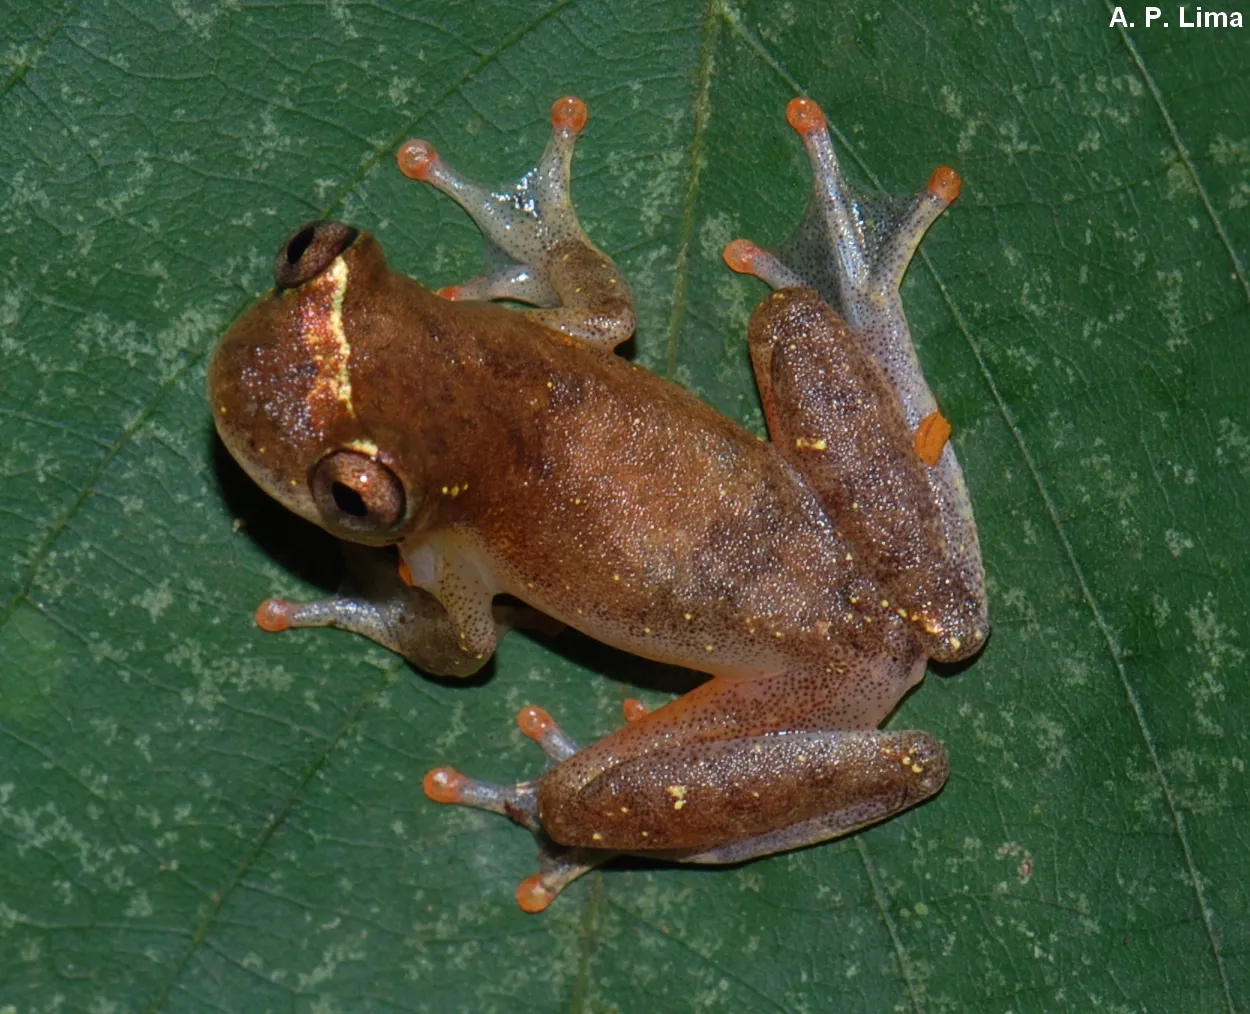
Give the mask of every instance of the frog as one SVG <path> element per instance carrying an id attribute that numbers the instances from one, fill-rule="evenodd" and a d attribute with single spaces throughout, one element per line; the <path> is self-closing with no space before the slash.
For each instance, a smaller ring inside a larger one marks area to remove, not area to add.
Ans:
<path id="1" fill-rule="evenodd" d="M 900 283 L 923 234 L 961 191 L 957 173 L 939 166 L 923 189 L 900 196 L 868 194 L 843 176 L 821 106 L 801 95 L 785 111 L 810 160 L 813 184 L 801 222 L 775 251 L 735 239 L 722 252 L 728 266 L 771 287 L 750 318 L 746 336 L 768 440 L 614 350 L 635 332 L 634 299 L 621 270 L 585 233 L 570 198 L 573 149 L 588 120 L 586 103 L 567 95 L 550 107 L 551 136 L 539 163 L 512 185 L 494 191 L 459 174 L 428 141 L 407 140 L 396 153 L 400 172 L 453 198 L 476 222 L 486 243 L 486 272 L 471 281 L 433 291 L 391 267 L 371 233 L 337 221 L 312 221 L 289 235 L 276 256 L 273 286 L 221 337 L 208 366 L 209 399 L 219 438 L 250 477 L 284 506 L 355 548 L 361 576 L 355 587 L 317 602 L 264 601 L 255 618 L 266 631 L 332 626 L 372 638 L 433 675 L 466 677 L 480 670 L 512 627 L 569 627 L 617 649 L 704 675 L 706 681 L 655 710 L 626 699 L 622 725 L 584 748 L 542 707 L 527 704 L 515 721 L 548 757 L 542 773 L 514 784 L 487 783 L 442 766 L 424 775 L 429 799 L 498 813 L 529 829 L 538 843 L 538 870 L 515 893 L 523 911 L 542 912 L 574 879 L 619 854 L 696 864 L 734 864 L 836 838 L 899 814 L 939 792 L 950 769 L 942 744 L 929 733 L 880 727 L 933 661 L 955 663 L 978 653 L 989 632 L 985 579 L 971 501 L 943 416 L 921 370 L 900 301 Z"/>

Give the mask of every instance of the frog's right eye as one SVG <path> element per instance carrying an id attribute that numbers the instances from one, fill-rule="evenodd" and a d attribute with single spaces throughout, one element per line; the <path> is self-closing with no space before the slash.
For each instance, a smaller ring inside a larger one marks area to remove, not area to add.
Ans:
<path id="1" fill-rule="evenodd" d="M 376 536 L 385 534 L 399 525 L 405 518 L 406 498 L 403 484 L 391 469 L 374 457 L 353 450 L 339 450 L 326 455 L 314 468 L 310 483 L 313 499 L 327 525 L 348 535 Z"/>
<path id="2" fill-rule="evenodd" d="M 353 243 L 358 234 L 357 230 L 342 223 L 330 221 L 316 221 L 304 225 L 294 232 L 282 245 L 275 260 L 274 272 L 275 284 L 279 290 L 295 288 L 315 278 L 334 262 L 336 258 Z"/>

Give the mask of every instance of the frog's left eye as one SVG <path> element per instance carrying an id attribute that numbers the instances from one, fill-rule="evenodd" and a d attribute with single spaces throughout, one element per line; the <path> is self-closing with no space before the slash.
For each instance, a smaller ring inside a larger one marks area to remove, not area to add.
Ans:
<path id="1" fill-rule="evenodd" d="M 333 263 L 336 258 L 354 242 L 359 231 L 338 221 L 317 221 L 305 224 L 289 236 L 280 249 L 275 260 L 274 272 L 275 284 L 279 290 L 298 287 L 316 277 Z"/>
<path id="2" fill-rule="evenodd" d="M 326 455 L 313 469 L 310 486 L 315 503 L 327 523 L 350 534 L 380 535 L 395 527 L 404 519 L 406 499 L 403 484 L 390 468 L 370 456 L 355 451 L 341 450 Z"/>

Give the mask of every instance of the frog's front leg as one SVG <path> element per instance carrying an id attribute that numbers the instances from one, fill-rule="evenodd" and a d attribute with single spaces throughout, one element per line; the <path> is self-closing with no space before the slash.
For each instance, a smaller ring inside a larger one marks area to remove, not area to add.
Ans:
<path id="1" fill-rule="evenodd" d="M 859 716 L 846 712 L 848 666 L 834 665 L 747 681 L 715 679 L 660 710 L 633 719 L 626 727 L 580 751 L 540 709 L 525 709 L 517 719 L 523 730 L 542 745 L 556 766 L 534 781 L 506 787 L 479 782 L 444 768 L 428 773 L 424 788 L 434 801 L 472 806 L 503 814 L 531 829 L 540 842 L 540 873 L 521 883 L 517 899 L 526 911 L 540 911 L 573 879 L 616 854 L 630 853 L 683 862 L 731 863 L 823 841 L 885 819 L 928 798 L 945 784 L 947 765 L 942 746 L 926 733 L 829 728 L 843 714 L 856 726 Z M 873 681 L 878 663 L 863 660 L 862 680 Z"/>
<path id="2" fill-rule="evenodd" d="M 441 676 L 470 676 L 488 662 L 500 637 L 514 626 L 555 634 L 563 625 L 528 607 L 494 603 L 489 593 L 463 576 L 464 565 L 445 564 L 435 547 L 411 554 L 414 563 L 429 571 L 424 587 L 417 584 L 407 559 L 397 569 L 393 550 L 342 543 L 349 574 L 344 592 L 326 599 L 297 604 L 271 597 L 256 609 L 256 624 L 268 632 L 331 626 L 365 636 L 398 653 L 424 671 Z M 453 606 L 449 611 L 437 595 L 446 595 Z"/>
<path id="3" fill-rule="evenodd" d="M 631 292 L 616 264 L 593 244 L 582 228 L 571 200 L 570 171 L 575 143 L 588 117 L 586 104 L 573 96 L 558 99 L 551 108 L 552 135 L 541 162 L 509 189 L 494 192 L 457 174 L 425 140 L 409 140 L 398 150 L 398 166 L 406 176 L 429 183 L 461 204 L 481 229 L 486 245 L 487 274 L 466 283 L 439 290 L 448 299 L 512 299 L 542 308 L 526 312 L 534 320 L 602 350 L 609 350 L 632 335 L 636 321 Z"/>

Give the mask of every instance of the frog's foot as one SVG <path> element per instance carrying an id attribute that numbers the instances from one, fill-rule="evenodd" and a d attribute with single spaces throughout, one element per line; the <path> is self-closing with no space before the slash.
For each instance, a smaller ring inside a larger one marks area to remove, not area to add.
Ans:
<path id="1" fill-rule="evenodd" d="M 539 851 L 539 872 L 521 882 L 516 895 L 519 906 L 528 913 L 542 912 L 569 883 L 616 855 L 608 850 L 559 846 L 544 833 L 538 814 L 538 780 L 508 785 L 500 785 L 472 779 L 449 768 L 438 768 L 427 773 L 423 781 L 424 791 L 432 801 L 486 810 L 505 816 L 529 830 L 535 836 Z M 527 706 L 518 713 L 516 721 L 522 732 L 539 744 L 552 763 L 558 764 L 578 753 L 580 748 L 542 708 Z"/>
<path id="2" fill-rule="evenodd" d="M 457 174 L 425 140 L 408 140 L 397 152 L 398 166 L 407 177 L 427 182 L 455 200 L 477 222 L 486 242 L 487 273 L 475 280 L 440 290 L 440 294 L 451 299 L 510 299 L 546 308 L 527 312 L 531 318 L 594 346 L 609 350 L 632 335 L 635 319 L 630 289 L 615 264 L 592 244 L 582 228 L 571 200 L 570 171 L 575 143 L 589 116 L 585 103 L 573 96 L 556 100 L 551 109 L 552 135 L 541 162 L 510 188 L 494 192 Z"/>
<path id="3" fill-rule="evenodd" d="M 796 98 L 787 105 L 787 120 L 803 140 L 813 171 L 812 192 L 802 221 L 776 253 L 767 252 L 746 241 L 736 240 L 725 249 L 725 261 L 737 272 L 754 274 L 773 287 L 806 287 L 814 289 L 846 321 L 859 332 L 878 323 L 884 303 L 895 300 L 902 277 L 925 231 L 960 193 L 960 178 L 952 169 L 939 165 L 922 191 L 902 196 L 863 193 L 848 184 L 836 158 L 822 109 L 809 98 Z"/>

